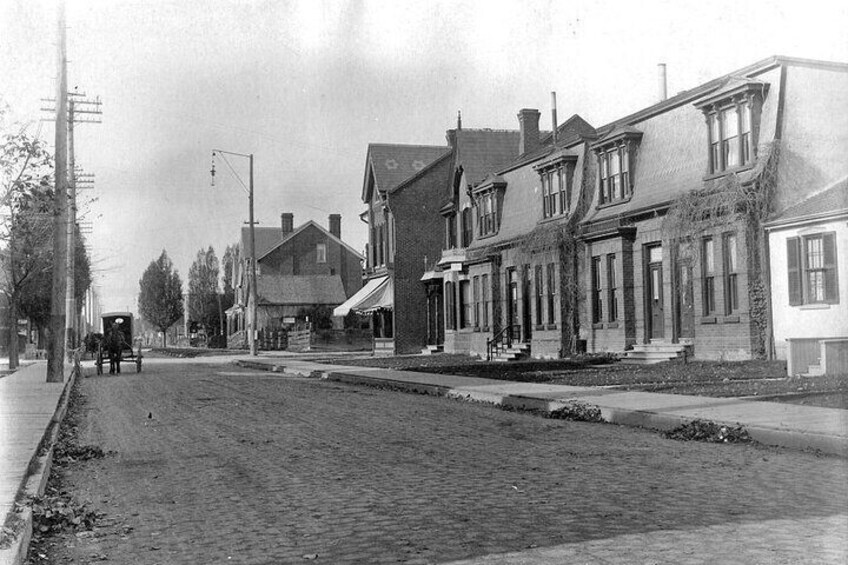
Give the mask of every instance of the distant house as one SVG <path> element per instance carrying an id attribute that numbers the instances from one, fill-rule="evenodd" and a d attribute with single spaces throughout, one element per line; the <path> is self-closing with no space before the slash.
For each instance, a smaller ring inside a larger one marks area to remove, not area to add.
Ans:
<path id="1" fill-rule="evenodd" d="M 848 176 L 784 210 L 766 224 L 769 240 L 775 348 L 778 358 L 788 359 L 787 374 L 848 374 L 848 255 Z"/>
<path id="2" fill-rule="evenodd" d="M 329 230 L 311 220 L 294 229 L 292 213 L 282 213 L 280 228 L 255 227 L 255 243 L 257 259 L 257 330 L 276 330 L 290 327 L 305 321 L 310 312 L 323 307 L 328 313 L 358 291 L 362 284 L 362 265 L 363 257 L 341 239 L 341 215 L 335 214 L 329 215 Z M 235 305 L 227 312 L 227 324 L 230 343 L 243 344 L 250 310 L 249 228 L 242 228 L 237 259 L 234 263 L 236 291 Z"/>

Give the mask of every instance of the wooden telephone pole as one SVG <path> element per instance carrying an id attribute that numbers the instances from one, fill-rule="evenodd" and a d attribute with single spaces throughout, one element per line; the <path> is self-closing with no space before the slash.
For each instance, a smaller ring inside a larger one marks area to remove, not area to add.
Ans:
<path id="1" fill-rule="evenodd" d="M 68 205 L 67 143 L 68 137 L 66 33 L 64 3 L 60 0 L 58 22 L 58 80 L 56 101 L 55 154 L 55 175 L 53 225 L 54 236 L 53 247 L 53 267 L 50 322 L 48 334 L 48 357 L 47 382 L 64 382 L 65 310 L 66 277 L 67 265 L 67 237 Z"/>

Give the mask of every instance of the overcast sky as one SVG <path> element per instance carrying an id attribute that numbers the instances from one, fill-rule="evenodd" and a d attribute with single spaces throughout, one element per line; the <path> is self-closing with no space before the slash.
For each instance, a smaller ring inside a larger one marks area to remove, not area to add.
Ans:
<path id="1" fill-rule="evenodd" d="M 667 63 L 670 96 L 774 54 L 848 62 L 848 3 L 832 1 L 639 1 L 353 1 L 107 1 L 67 0 L 69 87 L 103 99 L 102 124 L 77 126 L 77 163 L 96 176 L 95 190 L 83 193 L 87 220 L 94 220 L 88 239 L 104 310 L 135 308 L 139 278 L 146 267 L 165 248 L 185 280 L 196 251 L 212 245 L 220 258 L 247 218 L 247 197 L 224 163 L 218 161 L 215 187 L 209 185 L 212 148 L 255 154 L 256 212 L 261 226 L 278 226 L 280 212 L 293 212 L 296 226 L 311 218 L 326 227 L 329 213 L 342 213 L 342 237 L 356 249 L 364 249 L 367 231 L 358 217 L 367 143 L 445 144 L 445 129 L 455 127 L 457 109 L 462 111 L 464 127 L 518 128 L 516 111 L 527 106 L 542 111 L 542 128 L 550 128 L 550 91 L 557 91 L 560 121 L 576 112 L 597 127 L 657 101 L 657 63 Z M 33 120 L 32 131 L 38 130 L 40 98 L 56 96 L 56 9 L 53 1 L 0 0 L 0 95 L 20 120 Z M 231 158 L 230 163 L 247 183 L 247 159 Z M 52 145 L 53 125 L 44 122 L 40 132 Z"/>

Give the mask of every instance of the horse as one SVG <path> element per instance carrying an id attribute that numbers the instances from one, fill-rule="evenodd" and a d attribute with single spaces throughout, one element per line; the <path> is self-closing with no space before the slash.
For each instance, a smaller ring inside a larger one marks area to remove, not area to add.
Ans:
<path id="1" fill-rule="evenodd" d="M 110 366 L 110 374 L 121 374 L 120 367 L 122 352 L 127 343 L 117 323 L 113 323 L 105 337 L 105 347 L 108 354 Z"/>

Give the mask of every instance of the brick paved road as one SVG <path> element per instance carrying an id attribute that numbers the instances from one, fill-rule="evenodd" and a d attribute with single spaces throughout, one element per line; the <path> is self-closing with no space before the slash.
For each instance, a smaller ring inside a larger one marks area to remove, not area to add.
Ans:
<path id="1" fill-rule="evenodd" d="M 74 465 L 66 476 L 66 485 L 107 514 L 94 535 L 66 537 L 53 562 L 142 564 L 165 563 L 426 563 L 479 558 L 488 554 L 524 551 L 523 557 L 490 562 L 661 563 L 842 563 L 848 553 L 848 461 L 752 447 L 674 442 L 652 433 L 609 425 L 562 422 L 456 401 L 218 366 L 150 361 L 144 373 L 85 378 L 82 386 L 88 401 L 79 443 L 99 445 L 115 455 Z"/>

